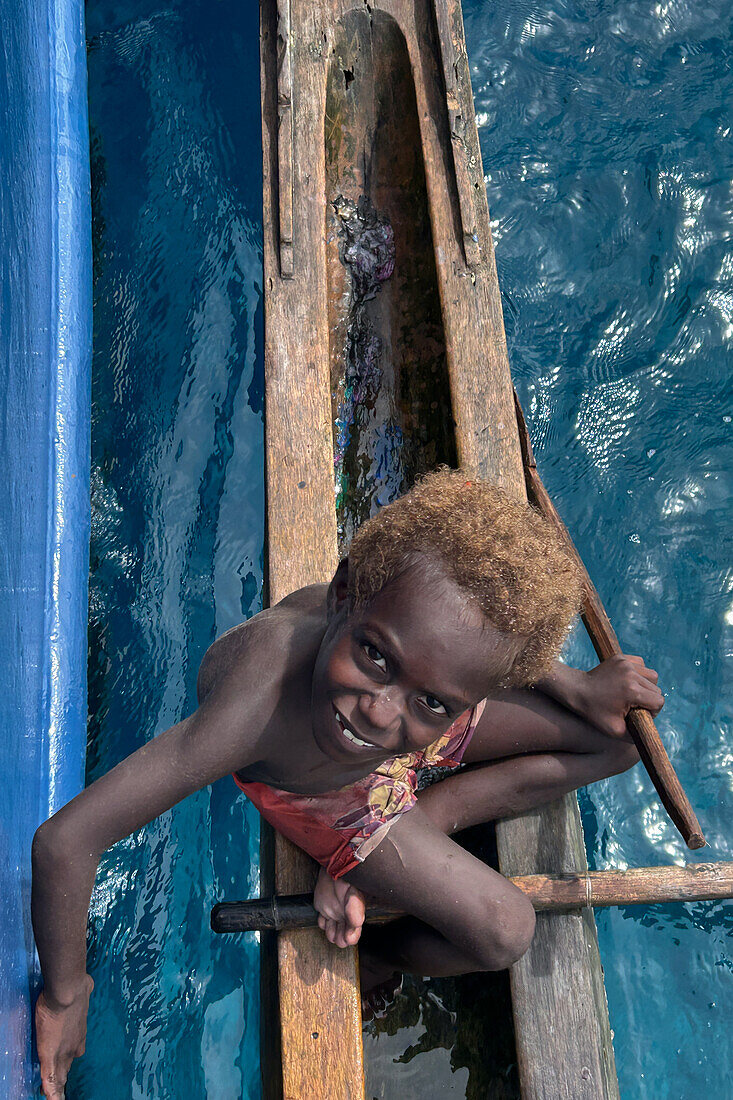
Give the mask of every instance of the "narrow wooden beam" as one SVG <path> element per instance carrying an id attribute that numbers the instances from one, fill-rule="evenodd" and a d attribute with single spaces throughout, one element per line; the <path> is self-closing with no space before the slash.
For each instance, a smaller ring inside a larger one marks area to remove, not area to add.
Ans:
<path id="1" fill-rule="evenodd" d="M 325 214 L 323 148 L 325 77 L 323 40 L 314 25 L 326 18 L 307 0 L 261 0 L 261 58 L 265 312 L 265 391 L 268 588 L 271 605 L 303 585 L 329 580 L 337 563 L 324 242 Z M 355 949 L 341 950 L 328 942 L 318 928 L 282 933 L 262 951 L 264 1018 L 261 1039 L 264 1095 L 269 1100 L 307 1100 L 311 1097 L 332 1096 L 344 1100 L 363 1100 L 364 1087 L 358 966 Z M 278 894 L 313 890 L 317 866 L 299 849 L 263 825 L 262 870 Z"/>
<path id="2" fill-rule="evenodd" d="M 432 0 L 437 30 L 437 38 L 442 66 L 447 114 L 460 215 L 463 234 L 463 248 L 467 264 L 473 268 L 481 262 L 481 251 L 474 202 L 474 189 L 469 171 L 469 155 L 464 138 L 465 126 L 464 109 L 460 100 L 458 85 L 456 47 L 459 51 L 466 46 L 460 33 L 455 42 L 451 22 L 451 10 L 444 0 Z"/>
<path id="3" fill-rule="evenodd" d="M 560 912 L 590 906 L 596 908 L 603 907 L 730 899 L 733 895 L 733 862 L 691 864 L 684 866 L 663 866 L 615 870 L 594 871 L 583 874 L 518 876 L 509 880 L 527 895 L 538 912 Z M 248 931 L 287 930 L 317 926 L 317 915 L 311 893 L 287 896 L 272 896 L 237 902 L 222 902 L 212 908 L 211 927 L 217 934 Z M 366 922 L 370 924 L 385 923 L 405 915 L 399 911 L 382 906 L 367 905 Z"/>
<path id="4" fill-rule="evenodd" d="M 293 92 L 292 78 L 291 0 L 277 0 L 277 96 L 278 130 L 277 134 L 278 164 L 277 180 L 279 225 L 279 252 L 280 274 L 282 278 L 292 278 L 294 273 L 293 242 Z"/>

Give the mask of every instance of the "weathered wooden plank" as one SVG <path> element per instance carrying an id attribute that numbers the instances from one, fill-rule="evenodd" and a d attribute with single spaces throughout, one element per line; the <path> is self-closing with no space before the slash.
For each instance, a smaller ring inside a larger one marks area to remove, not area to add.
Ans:
<path id="1" fill-rule="evenodd" d="M 278 120 L 278 193 L 280 273 L 282 278 L 291 278 L 293 274 L 293 122 L 292 99 L 292 64 L 290 10 L 290 0 L 278 0 L 277 15 L 277 85 Z"/>
<path id="2" fill-rule="evenodd" d="M 335 24 L 327 82 L 326 121 L 327 242 L 330 351 L 336 432 L 336 471 L 339 482 L 339 520 L 345 548 L 350 535 L 378 503 L 393 498 L 419 474 L 441 462 L 455 462 L 455 446 L 445 354 L 445 344 L 423 162 L 417 104 L 406 41 L 396 22 L 384 12 L 354 9 Z"/>
<path id="3" fill-rule="evenodd" d="M 446 20 L 450 31 L 456 82 L 454 88 L 462 120 L 462 137 L 473 193 L 476 233 L 481 246 L 481 261 L 476 267 L 468 267 L 463 250 L 463 228 L 458 187 L 452 162 L 452 141 L 433 9 L 426 0 L 414 5 L 401 0 L 385 0 L 379 5 L 395 17 L 406 37 L 413 70 L 434 246 L 457 445 L 461 461 L 475 470 L 476 474 L 504 485 L 508 491 L 525 496 L 511 394 L 504 327 L 470 83 L 459 3 L 447 3 Z"/>
<path id="4" fill-rule="evenodd" d="M 459 91 L 456 51 L 457 44 L 460 50 L 461 36 L 455 44 L 450 19 L 450 7 L 441 0 L 433 0 L 433 8 L 436 22 L 438 51 L 441 60 L 446 100 L 446 105 L 463 237 L 463 245 L 466 261 L 470 267 L 475 267 L 481 260 L 481 250 L 475 214 L 474 190 L 469 171 L 469 154 L 464 137 L 464 109 Z"/>
<path id="5" fill-rule="evenodd" d="M 289 7 L 288 48 L 292 104 L 284 111 L 291 124 L 292 177 L 282 170 L 287 151 L 282 141 L 283 104 L 278 101 L 277 5 L 271 0 L 261 0 L 261 71 L 263 135 L 263 197 L 265 308 L 266 464 L 269 598 L 273 604 L 301 585 L 329 580 L 336 565 L 336 541 L 324 251 L 325 200 L 323 163 L 324 71 L 323 10 L 298 0 L 281 0 L 280 15 Z M 356 951 L 333 948 L 318 929 L 279 935 L 277 943 L 277 974 L 267 973 L 268 953 L 263 952 L 264 982 L 278 985 L 280 1019 L 265 1021 L 265 1045 L 269 1028 L 280 1028 L 282 1076 L 263 1046 L 263 1076 L 266 1095 L 293 1100 L 332 1095 L 349 1100 L 363 1099 L 363 1065 Z M 276 835 L 274 886 L 278 892 L 313 889 L 316 867 L 298 848 Z M 292 214 L 288 225 L 288 201 L 281 188 L 291 188 Z M 282 246 L 292 241 L 292 265 Z M 284 72 L 281 46 L 280 73 Z"/>
<path id="6" fill-rule="evenodd" d="M 586 1100 L 619 1095 L 593 915 L 589 908 L 573 914 L 538 914 L 535 938 L 529 952 L 511 969 L 512 1000 L 520 1078 L 523 1098 Z M 577 873 L 587 869 L 576 797 L 570 796 L 544 809 L 501 824 L 499 831 L 501 871 L 511 876 L 537 873 L 538 869 L 551 873 Z"/>

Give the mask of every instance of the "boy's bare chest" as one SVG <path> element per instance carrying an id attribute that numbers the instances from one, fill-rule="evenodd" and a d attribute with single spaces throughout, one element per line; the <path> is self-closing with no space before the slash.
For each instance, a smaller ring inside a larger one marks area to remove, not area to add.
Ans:
<path id="1" fill-rule="evenodd" d="M 237 774 L 242 781 L 262 783 L 277 789 L 301 795 L 318 795 L 345 787 L 370 773 L 373 765 L 363 765 L 351 768 L 324 757 L 314 742 L 309 715 L 307 720 L 296 720 L 283 716 L 282 725 L 267 738 L 268 744 L 264 757 Z"/>
<path id="2" fill-rule="evenodd" d="M 349 765 L 330 758 L 319 748 L 314 733 L 311 709 L 312 672 L 326 620 L 310 610 L 307 606 L 283 610 L 282 605 L 265 612 L 219 639 L 202 668 L 198 686 L 205 689 L 210 681 L 225 680 L 252 721 L 252 737 L 256 747 L 256 760 L 236 772 L 242 782 L 256 782 L 298 794 L 319 794 L 338 789 L 356 781 L 373 770 L 371 765 Z M 258 675 L 253 675 L 247 657 L 254 645 L 258 648 Z"/>
<path id="3" fill-rule="evenodd" d="M 284 774 L 278 769 L 269 769 L 265 766 L 258 765 L 237 774 L 243 782 L 255 782 L 264 784 L 275 789 L 299 795 L 314 796 L 327 793 L 348 786 L 369 773 L 362 769 L 357 773 L 335 775 L 331 772 L 310 776 Z"/>
<path id="4" fill-rule="evenodd" d="M 259 759 L 237 774 L 242 781 L 263 783 L 274 788 L 302 795 L 315 795 L 339 789 L 362 778 L 373 770 L 374 764 L 347 765 L 327 757 L 317 745 L 314 734 L 310 709 L 293 703 L 287 690 L 284 697 L 268 722 L 259 746 L 260 750 Z"/>

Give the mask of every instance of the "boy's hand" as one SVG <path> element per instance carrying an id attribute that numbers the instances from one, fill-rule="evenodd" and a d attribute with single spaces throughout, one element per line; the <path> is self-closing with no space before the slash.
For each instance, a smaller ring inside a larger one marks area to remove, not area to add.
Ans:
<path id="1" fill-rule="evenodd" d="M 82 989 L 71 1005 L 56 1008 L 50 1005 L 43 990 L 39 996 L 35 1008 L 36 1042 L 40 1064 L 42 1093 L 49 1100 L 63 1100 L 68 1073 L 73 1059 L 84 1054 L 89 1000 L 94 984 L 90 976 L 86 975 Z"/>
<path id="2" fill-rule="evenodd" d="M 364 898 L 360 891 L 342 880 L 335 880 L 321 867 L 314 894 L 314 906 L 318 913 L 318 924 L 330 942 L 340 947 L 354 946 L 358 942 L 365 917 L 365 907 Z"/>
<path id="3" fill-rule="evenodd" d="M 630 709 L 637 707 L 647 710 L 655 716 L 664 704 L 664 697 L 657 686 L 658 675 L 655 671 L 646 667 L 641 657 L 621 654 L 608 659 L 584 674 L 577 705 L 574 709 L 607 736 L 630 740 L 625 720 Z"/>

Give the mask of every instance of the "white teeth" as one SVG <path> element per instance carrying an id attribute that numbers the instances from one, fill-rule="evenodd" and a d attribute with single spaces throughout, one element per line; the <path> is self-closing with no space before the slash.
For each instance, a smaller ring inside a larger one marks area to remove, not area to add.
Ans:
<path id="1" fill-rule="evenodd" d="M 363 747 L 374 747 L 369 742 L 365 742 L 354 735 L 349 729 L 342 725 L 342 731 L 345 737 L 357 745 Z"/>
<path id="2" fill-rule="evenodd" d="M 353 743 L 360 747 L 367 747 L 371 748 L 375 747 L 372 743 L 362 740 L 352 733 L 344 724 L 339 713 L 336 711 L 337 720 L 340 728 L 345 737 Z"/>

